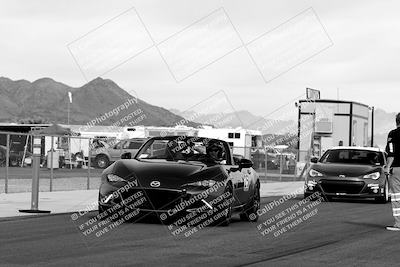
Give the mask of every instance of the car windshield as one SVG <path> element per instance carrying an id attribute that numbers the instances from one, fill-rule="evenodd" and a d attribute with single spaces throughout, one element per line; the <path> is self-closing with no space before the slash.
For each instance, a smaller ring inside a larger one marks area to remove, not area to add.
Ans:
<path id="1" fill-rule="evenodd" d="M 136 156 L 137 159 L 160 159 L 174 161 L 182 160 L 189 161 L 213 162 L 220 164 L 226 164 L 226 157 L 225 148 L 219 140 L 218 149 L 210 148 L 210 144 L 209 139 L 203 138 L 188 138 L 182 139 L 178 138 L 166 139 L 162 138 L 149 140 L 139 151 Z M 218 157 L 213 158 L 211 154 L 216 153 Z M 219 149 L 221 151 L 215 151 Z"/>
<path id="2" fill-rule="evenodd" d="M 340 163 L 351 164 L 372 165 L 384 165 L 384 161 L 383 154 L 379 152 L 367 150 L 343 149 L 333 149 L 325 152 L 325 153 L 321 158 L 320 162 L 325 163 Z"/>

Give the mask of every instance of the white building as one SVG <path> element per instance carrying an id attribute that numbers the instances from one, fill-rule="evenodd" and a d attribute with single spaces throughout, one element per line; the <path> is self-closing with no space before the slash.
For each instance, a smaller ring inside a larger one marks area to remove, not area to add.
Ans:
<path id="1" fill-rule="evenodd" d="M 373 108 L 361 103 L 349 101 L 329 100 L 321 99 L 315 100 L 299 100 L 298 145 L 299 150 L 298 161 L 300 162 L 299 166 L 303 166 L 308 161 L 310 156 L 320 157 L 328 149 L 335 146 L 372 146 L 373 126 Z"/>

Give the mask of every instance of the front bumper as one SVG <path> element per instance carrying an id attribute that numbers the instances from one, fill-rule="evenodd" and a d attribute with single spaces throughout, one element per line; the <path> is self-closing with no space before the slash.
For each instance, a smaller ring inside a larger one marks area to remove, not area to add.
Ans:
<path id="1" fill-rule="evenodd" d="M 385 182 L 380 179 L 377 180 L 360 178 L 358 177 L 348 177 L 344 178 L 332 177 L 325 177 L 317 179 L 310 177 L 306 179 L 305 185 L 305 189 L 304 193 L 308 195 L 312 194 L 316 192 L 320 192 L 323 196 L 334 197 L 369 198 L 383 197 L 385 194 Z"/>
<path id="2" fill-rule="evenodd" d="M 170 188 L 135 187 L 123 192 L 118 190 L 124 185 L 121 182 L 117 187 L 107 183 L 101 185 L 99 192 L 99 205 L 104 210 L 108 209 L 116 205 L 121 205 L 131 209 L 136 209 L 141 212 L 150 213 L 164 213 L 172 217 L 172 216 L 185 214 L 193 212 L 206 212 L 215 208 L 213 202 L 215 200 L 224 193 L 224 188 L 219 188 L 213 191 L 208 191 L 207 194 L 201 193 L 205 191 L 203 190 L 172 189 Z"/>

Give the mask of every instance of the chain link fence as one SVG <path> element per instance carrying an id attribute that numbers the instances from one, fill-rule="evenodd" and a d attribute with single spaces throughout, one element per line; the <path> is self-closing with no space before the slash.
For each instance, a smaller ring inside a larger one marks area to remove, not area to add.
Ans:
<path id="1" fill-rule="evenodd" d="M 297 159 L 299 154 L 297 149 L 286 149 L 280 150 L 272 148 L 264 147 L 232 147 L 233 154 L 237 157 L 243 157 L 249 159 L 253 161 L 253 167 L 258 174 L 262 180 L 277 181 L 295 181 L 301 179 L 300 175 L 302 169 L 297 169 Z"/>
<path id="2" fill-rule="evenodd" d="M 114 161 L 118 160 L 123 153 L 130 152 L 134 155 L 141 145 L 145 142 L 146 138 L 136 138 L 124 140 L 117 140 L 113 138 L 93 138 L 78 136 L 41 136 L 41 154 L 40 158 L 39 185 L 39 191 L 55 191 L 86 190 L 99 188 L 101 174 L 104 168 Z M 32 155 L 33 143 L 31 134 L 0 132 L 0 193 L 30 192 L 32 187 Z M 243 157 L 253 161 L 253 167 L 263 181 L 295 181 L 301 179 L 301 169 L 297 168 L 297 156 L 304 158 L 305 154 L 294 149 L 288 149 L 278 150 L 273 148 L 251 147 L 232 147 L 233 154 L 239 158 Z"/>
<path id="3" fill-rule="evenodd" d="M 100 176 L 103 169 L 93 167 L 90 154 L 93 150 L 93 139 L 76 136 L 41 136 L 40 164 L 39 177 L 39 191 L 57 191 L 80 190 L 97 189 L 100 184 Z M 0 193 L 30 192 L 32 187 L 32 152 L 33 146 L 32 135 L 21 133 L 0 133 Z"/>

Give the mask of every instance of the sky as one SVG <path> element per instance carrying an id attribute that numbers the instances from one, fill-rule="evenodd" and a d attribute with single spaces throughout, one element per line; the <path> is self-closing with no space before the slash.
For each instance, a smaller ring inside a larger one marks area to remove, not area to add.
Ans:
<path id="1" fill-rule="evenodd" d="M 150 1 L 110 1 L 42 0 L 30 1 L 0 0 L 0 75 L 14 80 L 25 79 L 31 81 L 46 77 L 78 88 L 98 76 L 113 80 L 125 90 L 154 105 L 181 110 L 186 110 L 222 89 L 235 110 L 247 110 L 256 115 L 263 116 L 303 95 L 307 87 L 321 90 L 321 98 L 357 101 L 392 112 L 399 111 L 400 65 L 399 41 L 400 37 L 400 1 L 361 0 L 351 1 L 292 0 L 268 1 L 257 0 L 249 1 L 194 1 L 190 0 Z"/>

